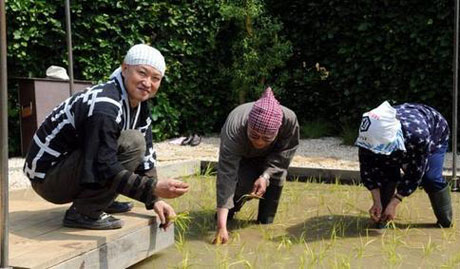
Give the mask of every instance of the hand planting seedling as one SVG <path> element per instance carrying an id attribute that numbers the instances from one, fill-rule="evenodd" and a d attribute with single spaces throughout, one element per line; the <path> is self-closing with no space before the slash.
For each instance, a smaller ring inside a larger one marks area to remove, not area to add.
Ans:
<path id="1" fill-rule="evenodd" d="M 248 201 L 252 199 L 256 199 L 260 200 L 261 199 L 265 199 L 261 196 L 258 196 L 252 193 L 248 194 L 246 194 L 241 196 L 237 201 L 237 203 L 238 203 L 242 201 L 244 202 Z"/>
<path id="2" fill-rule="evenodd" d="M 159 228 L 165 229 L 168 225 L 170 223 L 174 223 L 177 228 L 181 231 L 183 232 L 187 229 L 190 222 L 191 222 L 191 218 L 188 211 L 183 212 L 176 214 L 178 215 L 172 216 L 168 216 L 167 219 L 166 223 L 162 224 L 160 224 Z"/>

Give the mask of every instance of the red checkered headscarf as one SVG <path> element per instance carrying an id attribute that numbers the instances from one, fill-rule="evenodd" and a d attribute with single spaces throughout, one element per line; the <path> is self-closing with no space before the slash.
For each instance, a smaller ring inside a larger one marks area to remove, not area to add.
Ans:
<path id="1" fill-rule="evenodd" d="M 264 135 L 276 135 L 282 123 L 283 115 L 282 109 L 279 103 L 276 99 L 270 87 L 268 87 L 263 94 L 260 99 L 255 102 L 249 114 L 248 120 L 248 124 L 251 129 L 256 131 Z"/>

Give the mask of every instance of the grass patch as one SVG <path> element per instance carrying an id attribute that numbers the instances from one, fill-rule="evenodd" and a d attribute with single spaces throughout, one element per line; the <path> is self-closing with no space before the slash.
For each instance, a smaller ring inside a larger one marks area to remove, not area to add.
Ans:
<path id="1" fill-rule="evenodd" d="M 351 124 L 344 124 L 343 126 L 342 124 L 342 129 L 340 133 L 340 136 L 344 145 L 349 145 L 353 146 L 358 136 L 358 126 L 355 126 Z"/>
<path id="2" fill-rule="evenodd" d="M 324 120 L 315 120 L 313 121 L 308 121 L 301 124 L 300 129 L 300 137 L 303 139 L 315 139 L 323 137 L 330 136 L 334 134 L 334 125 L 331 123 Z"/>

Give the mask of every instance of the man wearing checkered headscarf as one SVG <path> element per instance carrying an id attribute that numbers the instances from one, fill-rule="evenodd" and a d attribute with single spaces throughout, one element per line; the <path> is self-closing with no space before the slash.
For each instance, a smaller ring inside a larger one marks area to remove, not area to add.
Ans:
<path id="1" fill-rule="evenodd" d="M 275 97 L 270 86 L 265 91 L 260 99 L 255 102 L 249 114 L 248 121 L 248 125 L 251 129 L 256 131 L 262 134 L 270 136 L 276 135 L 277 132 L 282 123 L 283 117 L 283 113 L 281 107 Z"/>
<path id="2" fill-rule="evenodd" d="M 287 170 L 299 144 L 299 126 L 295 112 L 279 104 L 270 88 L 267 88 L 259 100 L 236 107 L 229 115 L 221 131 L 221 142 L 219 154 L 219 162 L 216 185 L 217 191 L 217 221 L 218 229 L 216 235 L 215 242 L 225 243 L 228 239 L 228 234 L 226 226 L 227 219 L 232 219 L 235 212 L 239 211 L 245 201 L 247 196 L 260 197 L 257 221 L 263 224 L 272 223 L 275 216 L 283 185 L 287 175 Z"/>

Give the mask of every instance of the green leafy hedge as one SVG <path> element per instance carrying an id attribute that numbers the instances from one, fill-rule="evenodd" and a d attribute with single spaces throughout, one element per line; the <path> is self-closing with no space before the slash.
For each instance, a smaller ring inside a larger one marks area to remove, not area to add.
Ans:
<path id="1" fill-rule="evenodd" d="M 312 120 L 321 118 L 340 123 L 338 126 L 359 125 L 359 119 L 362 113 L 386 100 L 396 103 L 407 102 L 421 102 L 435 107 L 450 120 L 452 93 L 453 1 L 440 0 L 430 1 L 406 0 L 402 1 L 370 0 L 335 0 L 327 1 L 317 0 L 305 1 L 297 0 L 277 1 L 269 0 L 267 5 L 275 16 L 279 17 L 285 26 L 285 33 L 293 43 L 294 55 L 287 66 L 292 76 L 286 88 L 290 94 L 283 96 L 283 102 L 289 105 L 300 114 L 303 120 Z M 327 78 L 321 78 L 321 71 L 314 67 L 318 62 L 327 72 Z"/>
<path id="2" fill-rule="evenodd" d="M 99 1 L 71 1 L 74 69 L 75 78 L 100 82 L 107 78 L 121 62 L 128 48 L 137 43 L 150 43 L 162 51 L 166 58 L 168 70 L 158 98 L 154 100 L 155 106 L 153 112 L 155 137 L 159 140 L 178 134 L 180 125 L 198 129 L 212 125 L 217 112 L 213 111 L 210 104 L 219 105 L 221 97 L 210 94 L 213 90 L 212 83 L 209 78 L 217 75 L 212 61 L 214 38 L 221 20 L 218 12 L 219 4 L 215 1 L 158 1 L 154 3 L 150 1 Z M 47 67 L 52 64 L 67 66 L 64 6 L 63 1 L 8 1 L 8 27 L 10 39 L 9 46 L 9 76 L 24 76 L 43 77 Z M 198 111 L 209 110 L 208 116 L 199 121 L 192 120 Z"/>
<path id="3" fill-rule="evenodd" d="M 107 78 L 120 63 L 128 48 L 137 43 L 149 43 L 158 48 L 165 56 L 167 64 L 167 73 L 157 98 L 152 100 L 153 131 L 156 141 L 190 132 L 206 133 L 218 131 L 228 113 L 239 101 L 239 82 L 243 81 L 246 93 L 251 99 L 263 90 L 264 82 L 271 81 L 271 70 L 282 66 L 289 55 L 290 44 L 281 37 L 273 39 L 281 29 L 281 24 L 271 19 L 265 11 L 263 1 L 246 1 L 206 0 L 186 1 L 133 1 L 83 0 L 71 2 L 74 68 L 75 78 L 100 82 Z M 64 2 L 54 0 L 12 0 L 7 2 L 8 30 L 8 65 L 10 77 L 24 76 L 43 77 L 46 69 L 51 64 L 67 66 Z M 248 34 L 246 28 L 241 26 L 249 17 L 254 34 Z M 247 6 L 257 7 L 258 11 L 254 13 L 245 13 Z M 231 9 L 238 11 L 240 15 L 227 13 Z M 9 95 L 16 95 L 16 89 L 12 88 Z M 17 123 L 10 125 L 17 131 Z M 246 64 L 240 66 L 240 60 L 244 60 Z M 17 152 L 17 148 L 12 148 L 10 152 Z"/>
<path id="4" fill-rule="evenodd" d="M 99 82 L 105 80 L 120 63 L 130 45 L 142 42 L 152 44 L 164 53 L 167 64 L 167 74 L 157 97 L 152 100 L 155 139 L 159 140 L 191 132 L 205 133 L 218 132 L 229 111 L 240 102 L 254 100 L 267 85 L 271 85 L 282 103 L 295 111 L 301 122 L 331 121 L 340 133 L 342 126 L 358 126 L 361 113 L 387 99 L 394 103 L 407 102 L 422 102 L 438 108 L 449 120 L 451 111 L 453 2 L 445 0 L 423 1 L 352 0 L 312 1 L 292 0 L 281 1 L 267 0 L 189 0 L 153 1 L 81 0 L 71 2 L 75 78 Z M 53 64 L 67 67 L 64 2 L 55 0 L 11 0 L 7 3 L 8 49 L 8 73 L 10 77 L 26 76 L 43 78 L 46 68 Z M 18 154 L 18 129 L 17 86 L 11 81 L 9 94 L 10 106 L 10 154 Z"/>

